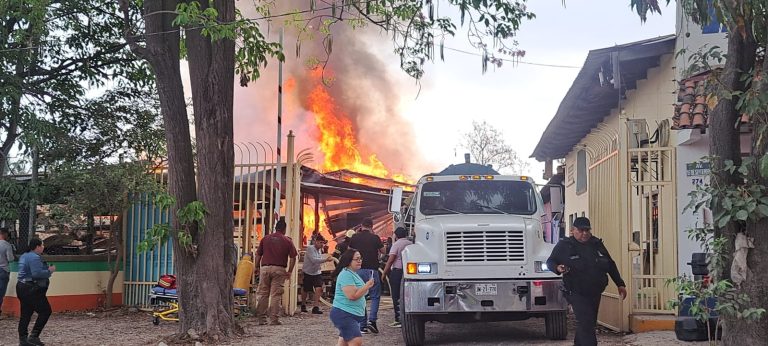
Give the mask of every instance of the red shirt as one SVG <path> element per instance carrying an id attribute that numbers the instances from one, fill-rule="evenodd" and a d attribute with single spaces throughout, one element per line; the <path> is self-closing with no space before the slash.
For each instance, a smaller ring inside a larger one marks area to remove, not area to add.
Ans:
<path id="1" fill-rule="evenodd" d="M 278 232 L 275 232 L 264 237 L 260 242 L 257 251 L 257 255 L 261 256 L 261 265 L 265 266 L 269 265 L 287 267 L 288 257 L 297 257 L 297 251 L 291 239 L 283 234 Z"/>

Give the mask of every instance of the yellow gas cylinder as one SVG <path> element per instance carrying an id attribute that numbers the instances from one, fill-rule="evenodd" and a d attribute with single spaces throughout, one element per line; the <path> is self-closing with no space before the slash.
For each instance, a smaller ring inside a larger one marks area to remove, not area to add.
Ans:
<path id="1" fill-rule="evenodd" d="M 246 290 L 250 290 L 251 283 L 251 279 L 254 271 L 254 264 L 249 254 L 245 254 L 239 262 L 237 268 L 234 282 L 233 287 L 242 289 Z"/>

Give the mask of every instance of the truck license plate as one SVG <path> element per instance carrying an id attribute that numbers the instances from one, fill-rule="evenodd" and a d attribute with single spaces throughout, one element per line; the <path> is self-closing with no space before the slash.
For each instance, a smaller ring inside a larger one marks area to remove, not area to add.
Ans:
<path id="1" fill-rule="evenodd" d="M 475 295 L 479 296 L 483 295 L 481 296 L 497 295 L 497 284 L 475 284 Z"/>

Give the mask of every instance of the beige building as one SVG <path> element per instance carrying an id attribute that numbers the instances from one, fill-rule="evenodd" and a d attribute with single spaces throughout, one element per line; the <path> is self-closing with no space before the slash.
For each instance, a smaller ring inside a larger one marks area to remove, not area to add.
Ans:
<path id="1" fill-rule="evenodd" d="M 598 322 L 610 328 L 623 331 L 643 329 L 656 321 L 666 321 L 660 324 L 667 327 L 675 311 L 668 308 L 667 302 L 675 296 L 673 289 L 664 284 L 666 280 L 678 276 L 677 238 L 676 161 L 670 122 L 679 84 L 675 81 L 674 34 L 661 37 L 590 51 L 585 63 L 532 154 L 540 162 L 565 158 L 565 221 L 568 228 L 576 216 L 588 216 L 592 221 L 594 234 L 604 240 L 628 286 L 629 298 L 623 302 L 619 297 L 617 288 L 611 283 L 603 295 Z"/>

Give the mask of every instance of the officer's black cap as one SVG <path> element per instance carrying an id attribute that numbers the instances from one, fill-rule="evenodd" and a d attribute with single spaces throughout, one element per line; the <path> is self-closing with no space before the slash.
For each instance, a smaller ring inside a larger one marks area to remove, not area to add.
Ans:
<path id="1" fill-rule="evenodd" d="M 585 217 L 579 217 L 575 218 L 572 225 L 580 230 L 591 230 L 591 224 L 589 219 Z"/>

